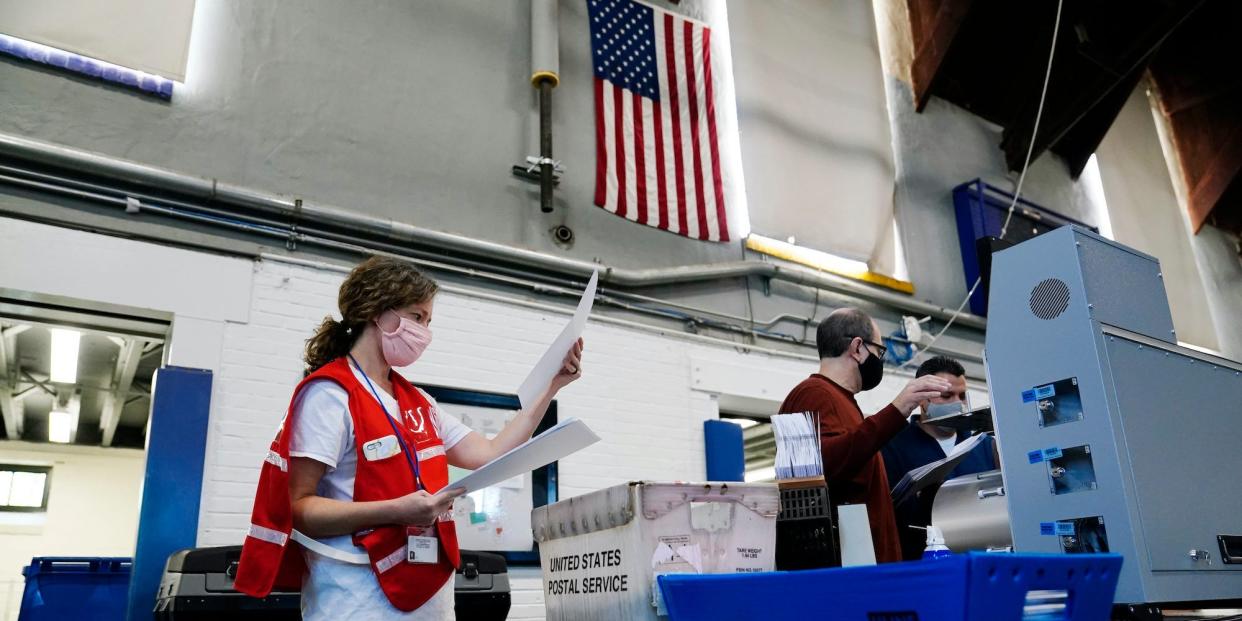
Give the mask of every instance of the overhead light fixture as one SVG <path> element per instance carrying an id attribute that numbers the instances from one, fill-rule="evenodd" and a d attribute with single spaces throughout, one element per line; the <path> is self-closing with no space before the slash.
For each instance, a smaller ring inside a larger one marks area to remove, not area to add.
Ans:
<path id="1" fill-rule="evenodd" d="M 76 428 L 77 419 L 77 415 L 70 411 L 58 410 L 52 410 L 49 415 L 48 438 L 50 442 L 59 443 L 67 443 L 71 442 L 73 434 Z"/>
<path id="2" fill-rule="evenodd" d="M 746 418 L 725 418 L 726 421 L 739 425 L 743 429 L 747 429 L 756 426 L 761 423 L 755 420 Z"/>
<path id="3" fill-rule="evenodd" d="M 50 381 L 56 383 L 75 384 L 77 379 L 77 370 L 81 333 L 75 330 L 59 328 L 50 329 L 51 337 L 51 350 Z"/>

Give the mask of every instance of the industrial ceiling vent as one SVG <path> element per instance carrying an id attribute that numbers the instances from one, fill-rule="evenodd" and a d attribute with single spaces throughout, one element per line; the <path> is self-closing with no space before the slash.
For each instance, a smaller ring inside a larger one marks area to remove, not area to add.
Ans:
<path id="1" fill-rule="evenodd" d="M 1068 308 L 1070 291 L 1066 283 L 1058 278 L 1050 278 L 1042 281 L 1031 290 L 1029 303 L 1032 313 L 1037 317 L 1044 320 L 1052 320 L 1059 316 Z"/>

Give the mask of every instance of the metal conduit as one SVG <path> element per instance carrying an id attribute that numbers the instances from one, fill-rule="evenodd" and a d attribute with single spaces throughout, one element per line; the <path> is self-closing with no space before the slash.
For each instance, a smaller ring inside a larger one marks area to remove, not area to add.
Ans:
<path id="1" fill-rule="evenodd" d="M 945 321 L 953 315 L 953 310 L 874 287 L 829 273 L 791 265 L 780 265 L 765 261 L 742 261 L 648 269 L 629 269 L 606 266 L 443 232 L 420 228 L 409 224 L 348 211 L 339 208 L 178 172 L 96 153 L 0 132 L 0 155 L 198 198 L 295 222 L 312 222 L 395 241 L 429 245 L 440 249 L 487 257 L 543 270 L 584 277 L 599 269 L 601 281 L 625 288 L 635 288 L 709 281 L 752 276 L 781 280 L 849 295 L 904 311 Z M 984 330 L 986 319 L 964 312 L 955 320 L 958 324 Z"/>
<path id="2" fill-rule="evenodd" d="M 287 224 L 251 214 L 239 215 L 223 210 L 60 176 L 0 164 L 0 182 L 128 208 L 130 198 L 141 199 L 138 209 L 168 217 L 257 234 L 299 244 L 311 244 L 355 254 L 383 254 L 411 261 L 424 267 L 451 272 L 529 289 L 536 293 L 576 297 L 581 294 L 573 282 L 542 276 L 526 274 L 510 269 L 459 258 L 453 264 L 443 263 L 435 253 L 410 249 L 386 242 L 368 241 L 366 246 L 354 243 L 348 235 L 311 230 L 308 226 L 296 231 Z M 599 303 L 632 311 L 749 336 L 806 345 L 800 338 L 767 330 L 784 320 L 817 326 L 813 318 L 784 313 L 765 321 L 752 321 L 747 318 L 613 289 L 599 293 Z M 981 362 L 979 355 L 934 346 L 933 351 L 960 359 Z M 703 314 L 737 322 L 733 324 L 708 319 Z M 642 306 L 620 301 L 629 300 L 655 305 Z M 738 324 L 752 325 L 749 330 Z M 670 309 L 680 309 L 687 312 L 679 313 Z"/>

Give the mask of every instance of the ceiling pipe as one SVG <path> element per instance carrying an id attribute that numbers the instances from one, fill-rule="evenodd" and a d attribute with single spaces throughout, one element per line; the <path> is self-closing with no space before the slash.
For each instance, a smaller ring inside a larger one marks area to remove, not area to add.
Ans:
<path id="1" fill-rule="evenodd" d="M 248 209 L 296 223 L 306 221 L 398 242 L 420 244 L 585 278 L 598 269 L 601 282 L 625 288 L 638 288 L 748 277 L 774 279 L 840 293 L 918 315 L 945 321 L 954 315 L 954 310 L 875 287 L 840 276 L 795 265 L 782 265 L 767 261 L 739 261 L 645 269 L 625 269 L 557 256 L 450 233 L 421 228 L 408 224 L 285 196 L 100 154 L 0 132 L 0 155 L 156 189 L 208 200 L 237 208 Z M 987 325 L 984 318 L 963 312 L 956 320 L 956 324 L 982 330 Z"/>
<path id="2" fill-rule="evenodd" d="M 554 163 L 552 149 L 551 92 L 559 83 L 559 0 L 531 0 L 531 85 L 539 91 L 539 122 L 540 144 L 539 164 L 540 170 L 540 204 L 542 213 L 551 213 L 553 209 Z"/>

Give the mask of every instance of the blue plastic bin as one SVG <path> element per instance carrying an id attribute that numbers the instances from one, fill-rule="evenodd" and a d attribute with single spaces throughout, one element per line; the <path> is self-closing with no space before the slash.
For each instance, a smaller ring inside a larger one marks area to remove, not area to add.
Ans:
<path id="1" fill-rule="evenodd" d="M 1109 619 L 1122 558 L 1114 554 L 1051 555 L 1035 554 L 988 554 L 968 553 L 943 559 L 846 568 L 746 574 L 664 575 L 657 579 L 671 621 L 785 619 L 820 619 L 838 621 L 1010 621 L 1030 620 L 1105 621 Z"/>
<path id="2" fill-rule="evenodd" d="M 122 621 L 125 617 L 127 596 L 132 564 L 132 558 L 114 557 L 35 557 L 23 571 L 25 587 L 18 621 L 59 621 L 71 619 L 79 621 Z"/>

